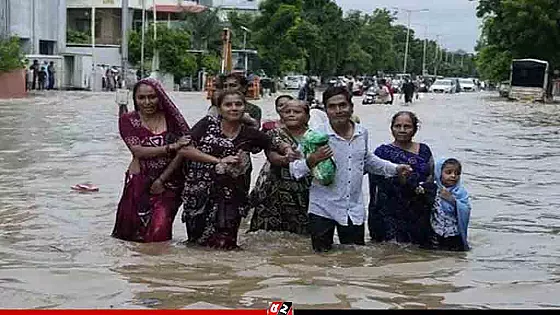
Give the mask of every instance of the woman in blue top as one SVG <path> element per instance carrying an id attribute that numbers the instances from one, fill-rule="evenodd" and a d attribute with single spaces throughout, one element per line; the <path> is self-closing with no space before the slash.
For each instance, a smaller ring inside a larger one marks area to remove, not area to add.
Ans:
<path id="1" fill-rule="evenodd" d="M 433 176 L 433 158 L 431 150 L 426 144 L 413 141 L 419 126 L 419 120 L 414 113 L 407 111 L 401 111 L 394 115 L 391 122 L 391 129 L 394 139 L 393 143 L 380 145 L 374 152 L 377 157 L 399 164 L 409 164 L 414 171 L 407 179 L 396 176 L 388 178 L 370 174 L 370 200 L 368 218 L 368 226 L 372 240 L 378 242 L 395 240 L 400 243 L 412 243 L 422 245 L 427 245 L 431 233 L 429 218 L 435 195 L 435 186 Z"/>

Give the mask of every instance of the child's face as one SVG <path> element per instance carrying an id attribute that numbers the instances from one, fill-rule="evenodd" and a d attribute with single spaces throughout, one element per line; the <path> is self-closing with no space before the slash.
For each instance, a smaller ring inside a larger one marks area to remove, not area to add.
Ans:
<path id="1" fill-rule="evenodd" d="M 441 180 L 443 185 L 446 187 L 450 187 L 455 185 L 460 181 L 461 173 L 459 168 L 457 165 L 449 164 L 448 164 L 443 167 L 442 172 L 442 176 Z"/>

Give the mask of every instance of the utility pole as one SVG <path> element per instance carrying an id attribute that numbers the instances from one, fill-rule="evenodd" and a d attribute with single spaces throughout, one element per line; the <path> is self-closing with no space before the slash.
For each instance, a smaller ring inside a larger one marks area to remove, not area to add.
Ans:
<path id="1" fill-rule="evenodd" d="M 96 90 L 96 68 L 95 47 L 95 36 L 96 32 L 95 17 L 96 10 L 95 5 L 95 0 L 91 0 L 92 5 L 91 12 L 91 34 L 92 56 L 92 78 L 90 83 L 92 91 Z"/>
<path id="2" fill-rule="evenodd" d="M 129 9 L 128 0 L 122 0 L 122 6 L 121 13 L 122 17 L 121 22 L 122 20 L 121 26 L 122 30 L 121 39 L 122 37 L 121 43 L 122 75 L 123 81 L 122 79 L 123 88 L 127 90 L 127 85 L 126 83 L 128 76 L 128 28 Z"/>
<path id="3" fill-rule="evenodd" d="M 154 38 L 153 57 L 152 68 L 152 72 L 157 79 L 157 77 L 159 69 L 159 54 L 158 52 L 156 42 L 157 44 L 157 16 L 156 1 L 152 0 L 153 4 L 153 15 L 154 23 L 153 27 L 154 33 L 153 40 Z"/>
<path id="4" fill-rule="evenodd" d="M 423 57 L 422 70 L 422 74 L 423 76 L 426 75 L 426 55 L 428 35 L 428 25 L 426 25 L 425 28 L 425 36 L 423 50 Z"/>
<path id="5" fill-rule="evenodd" d="M 440 49 L 439 48 L 439 39 L 440 35 L 436 35 L 435 48 L 434 65 L 434 76 L 437 76 L 437 68 L 439 60 Z"/>
<path id="6" fill-rule="evenodd" d="M 147 0 L 142 0 L 142 13 L 141 34 L 141 63 L 140 67 L 141 71 L 141 78 L 144 78 L 144 71 L 145 47 L 145 35 L 146 31 L 145 27 L 146 17 L 146 5 L 145 1 Z"/>
<path id="7" fill-rule="evenodd" d="M 426 12 L 430 11 L 427 9 L 413 10 L 407 9 L 403 9 L 396 7 L 392 7 L 396 9 L 404 11 L 407 13 L 407 31 L 405 49 L 404 61 L 403 70 L 403 74 L 406 74 L 407 68 L 407 63 L 409 47 L 410 32 L 411 14 L 413 12 Z"/>
<path id="8" fill-rule="evenodd" d="M 248 56 L 246 48 L 246 42 L 247 32 L 251 32 L 251 30 L 243 26 L 241 26 L 241 28 L 244 32 L 243 46 L 244 54 L 244 63 L 245 75 L 247 75 L 248 69 Z"/>

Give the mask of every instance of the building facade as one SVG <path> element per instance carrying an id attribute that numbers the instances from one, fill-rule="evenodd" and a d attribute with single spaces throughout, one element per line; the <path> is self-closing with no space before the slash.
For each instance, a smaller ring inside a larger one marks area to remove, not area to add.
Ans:
<path id="1" fill-rule="evenodd" d="M 92 12 L 95 10 L 95 43 L 99 45 L 120 45 L 121 41 L 122 27 L 121 23 L 122 17 L 122 0 L 67 0 L 68 6 L 67 14 L 68 18 L 67 22 L 69 33 L 73 34 L 82 35 L 78 37 L 72 36 L 72 40 L 79 39 L 81 42 L 73 42 L 73 44 L 82 44 L 91 41 Z M 154 3 L 158 20 L 173 20 L 177 18 L 177 15 L 183 12 L 200 12 L 207 7 L 198 5 L 196 1 L 172 0 L 144 0 L 144 6 L 147 12 L 147 18 L 151 20 L 153 15 Z M 129 0 L 129 16 L 128 20 L 130 29 L 137 29 L 141 27 L 143 2 L 142 0 Z"/>
<path id="2" fill-rule="evenodd" d="M 199 0 L 200 4 L 205 5 L 211 7 L 219 7 L 226 10 L 232 10 L 237 9 L 235 10 L 250 11 L 258 11 L 258 6 L 259 0 Z"/>
<path id="3" fill-rule="evenodd" d="M 60 55 L 65 51 L 66 39 L 66 0 L 0 0 L 0 36 L 15 36 L 19 37 L 25 53 L 31 55 Z"/>

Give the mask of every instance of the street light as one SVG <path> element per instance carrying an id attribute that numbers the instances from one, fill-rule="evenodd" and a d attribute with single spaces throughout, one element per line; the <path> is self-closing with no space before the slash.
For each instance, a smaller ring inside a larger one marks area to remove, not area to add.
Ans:
<path id="1" fill-rule="evenodd" d="M 409 45 L 410 29 L 411 17 L 411 13 L 416 12 L 427 12 L 430 10 L 426 9 L 418 9 L 414 10 L 408 9 L 404 9 L 397 7 L 391 7 L 397 10 L 401 10 L 407 12 L 407 33 L 405 51 L 404 61 L 403 70 L 403 74 L 406 74 Z"/>
<path id="2" fill-rule="evenodd" d="M 250 34 L 251 30 L 243 26 L 240 26 L 240 27 L 244 32 L 243 46 L 244 56 L 244 63 L 245 75 L 247 75 L 248 67 L 248 57 L 246 49 L 246 39 L 248 31 Z"/>

